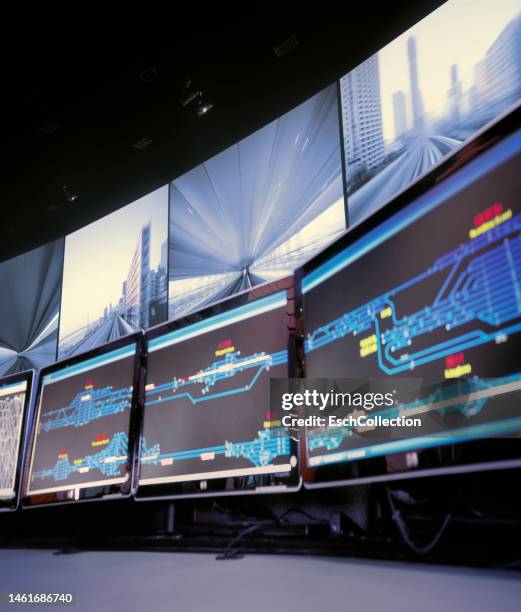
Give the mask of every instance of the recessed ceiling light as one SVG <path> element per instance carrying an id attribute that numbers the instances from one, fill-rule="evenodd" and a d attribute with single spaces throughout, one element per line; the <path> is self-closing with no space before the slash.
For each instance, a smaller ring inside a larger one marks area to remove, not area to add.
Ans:
<path id="1" fill-rule="evenodd" d="M 78 198 L 78 195 L 72 192 L 70 188 L 67 184 L 63 184 L 65 185 L 62 185 L 62 189 L 66 198 L 67 202 L 71 203 L 75 202 Z"/>
<path id="2" fill-rule="evenodd" d="M 201 116 L 205 114 L 214 107 L 213 103 L 207 102 L 206 103 L 201 100 L 197 106 L 196 108 L 196 112 L 198 116 Z"/>

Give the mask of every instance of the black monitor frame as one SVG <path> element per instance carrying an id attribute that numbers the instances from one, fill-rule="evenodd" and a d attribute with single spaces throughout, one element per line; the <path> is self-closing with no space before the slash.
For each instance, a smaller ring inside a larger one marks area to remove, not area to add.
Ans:
<path id="1" fill-rule="evenodd" d="M 41 370 L 35 395 L 34 407 L 30 427 L 30 439 L 27 447 L 22 488 L 22 508 L 27 509 L 82 502 L 108 500 L 128 498 L 132 495 L 136 482 L 137 464 L 137 452 L 142 415 L 144 391 L 143 380 L 143 349 L 144 335 L 142 331 L 138 331 L 78 355 L 57 362 Z M 32 456 L 36 434 L 36 424 L 39 416 L 41 395 L 44 377 L 48 375 L 103 355 L 132 344 L 136 344 L 136 351 L 134 359 L 133 386 L 130 413 L 128 457 L 127 470 L 128 478 L 125 482 L 100 486 L 72 487 L 68 490 L 48 493 L 30 493 L 28 489 Z"/>
<path id="2" fill-rule="evenodd" d="M 21 486 L 28 432 L 27 428 L 33 403 L 32 401 L 33 397 L 32 393 L 34 388 L 35 374 L 34 370 L 29 370 L 22 372 L 13 374 L 0 378 L 0 388 L 4 386 L 23 382 L 27 383 L 25 394 L 25 398 L 20 433 L 20 439 L 18 447 L 18 452 L 14 488 L 15 496 L 10 499 L 0 499 L 0 512 L 15 511 L 19 506 Z"/>
<path id="3" fill-rule="evenodd" d="M 521 444 L 519 438 L 479 439 L 411 451 L 419 455 L 419 463 L 415 466 L 411 465 L 405 452 L 392 453 L 378 457 L 355 460 L 317 467 L 307 466 L 306 431 L 301 431 L 300 468 L 305 488 L 312 489 L 432 476 L 443 474 L 517 468 L 521 467 Z M 482 129 L 466 144 L 433 168 L 372 215 L 350 228 L 336 241 L 295 271 L 295 285 L 300 286 L 304 277 L 326 262 L 333 256 L 356 242 L 385 221 L 407 207 L 420 197 L 501 141 L 521 128 L 521 103 L 513 109 L 499 117 L 493 124 Z M 302 313 L 301 327 L 305 318 L 301 290 L 297 310 Z M 305 377 L 305 358 L 302 335 L 300 359 Z"/>
<path id="4" fill-rule="evenodd" d="M 292 468 L 288 476 L 271 475 L 276 483 L 266 485 L 262 475 L 253 477 L 254 485 L 250 486 L 247 482 L 252 476 L 228 478 L 212 478 L 207 480 L 195 479 L 184 482 L 153 484 L 140 484 L 138 479 L 137 491 L 134 496 L 137 501 L 149 501 L 161 499 L 197 498 L 235 495 L 281 493 L 287 493 L 299 490 L 302 484 L 298 468 L 300 461 L 298 456 L 300 445 L 298 440 L 290 435 L 290 444 L 291 454 L 297 458 L 296 466 Z M 282 291 L 286 291 L 288 328 L 287 340 L 288 354 L 288 378 L 299 375 L 299 363 L 297 357 L 297 348 L 299 337 L 295 324 L 297 320 L 295 312 L 295 293 L 292 275 L 278 280 L 264 283 L 219 301 L 206 308 L 157 326 L 147 331 L 145 337 L 147 348 L 149 342 L 170 332 L 179 330 L 212 317 L 235 309 L 246 304 Z M 233 489 L 230 489 L 230 480 L 233 480 Z"/>

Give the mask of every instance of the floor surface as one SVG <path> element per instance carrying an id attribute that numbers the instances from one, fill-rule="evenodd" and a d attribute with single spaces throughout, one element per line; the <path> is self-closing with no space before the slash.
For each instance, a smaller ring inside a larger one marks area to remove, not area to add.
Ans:
<path id="1" fill-rule="evenodd" d="M 2 598 L 0 609 L 67 610 L 68 606 L 16 606 L 6 604 L 6 592 L 45 592 L 72 591 L 76 597 L 71 612 L 87 610 L 118 612 L 128 611 L 221 612 L 314 612 L 369 611 L 402 612 L 459 611 L 521 611 L 521 575 L 513 572 L 469 569 L 362 560 L 298 556 L 248 555 L 239 560 L 217 561 L 212 554 L 125 552 L 85 552 L 69 555 L 53 555 L 52 551 L 18 550 L 0 550 L 0 591 Z"/>

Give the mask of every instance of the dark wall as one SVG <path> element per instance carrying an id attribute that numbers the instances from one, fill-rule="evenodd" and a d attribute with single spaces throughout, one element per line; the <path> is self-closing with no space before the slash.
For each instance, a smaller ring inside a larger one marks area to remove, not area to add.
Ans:
<path id="1" fill-rule="evenodd" d="M 10 22 L 11 36 L 2 41 L 5 60 L 2 69 L 4 116 L 2 135 L 5 158 L 2 168 L 2 222 L 0 226 L 0 261 L 67 234 L 148 193 L 258 129 L 327 86 L 440 5 L 440 0 L 401 0 L 397 2 L 365 3 L 317 16 L 316 11 L 302 12 L 287 20 L 278 10 L 263 8 L 262 15 L 211 15 L 200 8 L 177 18 L 163 15 L 119 15 L 113 22 L 109 15 L 55 16 L 50 13 Z M 202 119 L 179 105 L 179 94 L 187 75 L 216 102 L 213 110 Z M 299 43 L 293 52 L 278 59 L 271 48 L 294 34 Z M 144 151 L 132 146 L 144 136 L 153 141 Z M 69 195 L 77 195 L 75 202 L 68 202 Z"/>

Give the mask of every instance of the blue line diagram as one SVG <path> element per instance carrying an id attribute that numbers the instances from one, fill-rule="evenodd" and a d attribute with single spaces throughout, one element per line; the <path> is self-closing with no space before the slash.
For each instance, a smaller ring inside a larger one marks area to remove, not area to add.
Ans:
<path id="1" fill-rule="evenodd" d="M 75 395 L 70 405 L 46 413 L 41 417 L 40 426 L 42 431 L 49 431 L 69 426 L 80 427 L 98 419 L 125 411 L 131 407 L 132 387 L 128 387 L 114 390 L 112 386 L 108 386 L 101 389 L 87 389 Z"/>
<path id="2" fill-rule="evenodd" d="M 250 391 L 254 386 L 263 372 L 269 371 L 272 366 L 280 365 L 286 363 L 288 358 L 287 350 L 282 350 L 272 354 L 262 352 L 253 354 L 242 358 L 239 350 L 228 354 L 222 359 L 217 360 L 200 372 L 185 378 L 175 378 L 170 382 L 156 386 L 147 390 L 145 396 L 145 407 L 176 399 L 187 398 L 192 404 Z M 210 393 L 211 388 L 219 381 L 234 377 L 237 373 L 248 370 L 256 370 L 249 384 L 220 392 Z M 197 397 L 185 388 L 200 385 L 202 395 Z M 164 392 L 174 392 L 163 396 Z"/>
<path id="3" fill-rule="evenodd" d="M 385 418 L 412 417 L 434 411 L 445 416 L 458 411 L 469 419 L 478 414 L 489 399 L 521 389 L 521 372 L 508 376 L 486 380 L 476 377 L 459 380 L 449 386 L 438 389 L 430 395 L 416 401 L 382 411 L 371 413 L 370 417 L 379 416 Z M 309 452 L 324 449 L 331 451 L 338 449 L 345 439 L 355 435 L 354 427 L 346 426 L 341 426 L 317 431 L 308 431 L 307 442 Z M 497 429 L 502 425 L 494 422 L 477 425 L 483 429 L 483 435 L 487 435 L 487 426 L 491 427 L 489 435 L 498 435 L 502 432 Z M 448 443 L 454 441 L 452 437 L 457 431 L 448 433 L 438 432 L 429 435 L 441 444 L 445 437 Z M 509 421 L 504 421 L 504 434 L 512 430 Z M 517 419 L 515 429 L 519 430 L 519 419 Z"/>
<path id="4" fill-rule="evenodd" d="M 142 439 L 141 462 L 150 465 L 159 465 L 165 461 L 176 461 L 190 459 L 210 460 L 220 455 L 229 458 L 244 458 L 248 460 L 256 467 L 265 467 L 274 461 L 278 456 L 285 456 L 290 454 L 290 439 L 285 429 L 280 427 L 264 428 L 258 432 L 258 437 L 250 441 L 236 443 L 227 441 L 223 444 L 211 447 L 161 454 L 159 443 L 147 448 L 146 439 Z"/>
<path id="5" fill-rule="evenodd" d="M 54 467 L 33 472 L 33 480 L 53 477 L 56 482 L 68 480 L 70 475 L 85 473 L 95 469 L 100 471 L 104 476 L 119 476 L 120 466 L 128 460 L 128 437 L 126 433 L 122 432 L 117 432 L 104 449 L 96 454 L 86 456 L 79 460 L 70 462 L 68 456 L 64 456 L 58 459 Z"/>
<path id="6" fill-rule="evenodd" d="M 367 332 L 374 333 L 379 368 L 386 374 L 395 375 L 460 351 L 491 342 L 497 342 L 508 335 L 521 331 L 521 321 L 516 321 L 521 315 L 521 215 L 516 215 L 437 259 L 431 267 L 414 278 L 311 332 L 304 343 L 307 354 L 351 334 L 356 336 Z M 435 281 L 434 277 L 442 272 L 447 275 L 432 303 L 415 312 L 398 318 L 395 303 L 402 292 L 426 280 Z M 415 351 L 411 350 L 414 340 L 435 331 L 454 331 L 455 335 L 450 339 Z M 455 330 L 466 324 L 474 324 L 473 330 L 460 334 Z M 493 327 L 491 332 L 479 328 L 483 325 Z M 390 318 L 382 318 L 382 311 L 386 311 Z"/>

